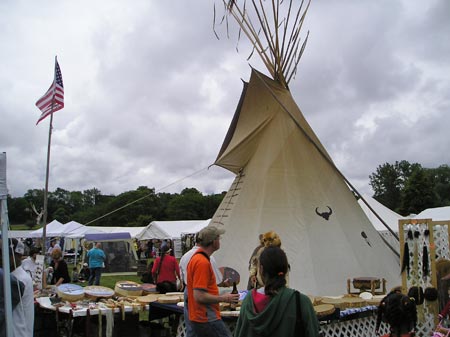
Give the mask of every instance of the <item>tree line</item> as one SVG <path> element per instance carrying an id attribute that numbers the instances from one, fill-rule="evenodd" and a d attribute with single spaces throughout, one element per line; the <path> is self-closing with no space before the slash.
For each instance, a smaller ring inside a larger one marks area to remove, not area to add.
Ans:
<path id="1" fill-rule="evenodd" d="M 378 201 L 390 209 L 404 216 L 412 214 L 417 214 L 426 209 L 435 207 L 450 206 L 450 167 L 445 164 L 435 168 L 424 168 L 420 163 L 410 163 L 405 160 L 397 161 L 393 164 L 387 163 L 378 166 L 375 172 L 369 176 L 371 186 L 374 192 L 373 198 Z"/>
<path id="2" fill-rule="evenodd" d="M 180 193 L 155 193 L 154 189 L 142 186 L 135 190 L 122 193 L 116 196 L 112 195 L 103 195 L 100 190 L 94 188 L 83 191 L 68 191 L 60 188 L 48 193 L 48 212 L 47 221 L 57 220 L 62 223 L 66 223 L 70 221 L 76 221 L 83 224 L 89 223 L 94 226 L 125 226 L 132 227 L 148 225 L 151 221 L 158 220 L 162 221 L 171 220 L 195 220 L 211 218 L 222 200 L 226 192 L 218 194 L 204 195 L 195 188 L 186 188 Z M 23 197 L 12 198 L 8 195 L 8 214 L 11 225 L 24 224 L 31 229 L 37 227 L 37 218 L 43 207 L 44 189 L 33 189 L 27 191 Z"/>
<path id="3" fill-rule="evenodd" d="M 63 224 L 73 220 L 83 224 L 90 224 L 96 226 L 145 226 L 155 220 L 165 221 L 170 220 L 192 220 L 207 219 L 212 217 L 226 193 L 204 195 L 195 188 L 186 188 L 180 193 L 155 193 L 155 189 L 142 186 L 135 190 L 122 193 L 116 196 L 112 195 L 104 195 L 96 188 L 80 191 L 68 191 L 59 187 L 48 195 L 48 221 L 57 220 Z M 436 168 L 425 168 L 419 164 L 401 160 L 393 164 L 387 163 L 378 166 L 375 172 L 369 176 L 370 184 L 374 192 L 373 197 L 388 208 L 402 215 L 418 214 L 423 210 L 428 208 L 450 205 L 450 166 L 442 165 Z M 10 224 L 24 224 L 33 229 L 38 225 L 36 219 L 43 206 L 44 189 L 30 189 L 21 197 L 14 198 L 8 196 L 8 211 Z"/>

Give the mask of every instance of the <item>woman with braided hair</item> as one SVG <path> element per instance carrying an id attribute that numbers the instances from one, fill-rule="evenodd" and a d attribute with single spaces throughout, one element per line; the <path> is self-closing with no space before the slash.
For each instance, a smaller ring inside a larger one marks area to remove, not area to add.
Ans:
<path id="1" fill-rule="evenodd" d="M 378 335 L 378 330 L 382 320 L 388 323 L 390 327 L 390 333 L 384 335 L 381 337 L 411 337 L 415 336 L 415 331 L 417 320 L 417 311 L 415 301 L 407 296 L 397 292 L 393 292 L 384 297 L 379 306 L 378 311 L 378 316 L 376 328 L 376 332 Z"/>
<path id="2" fill-rule="evenodd" d="M 276 246 L 269 246 L 264 249 L 259 257 L 259 269 L 262 280 L 262 288 L 250 290 L 243 301 L 234 334 L 235 337 L 258 337 L 262 336 L 281 337 L 292 337 L 296 336 L 309 337 L 319 337 L 319 324 L 311 302 L 307 296 L 287 287 L 286 284 L 286 274 L 288 271 L 288 261 L 286 255 L 282 249 Z"/>

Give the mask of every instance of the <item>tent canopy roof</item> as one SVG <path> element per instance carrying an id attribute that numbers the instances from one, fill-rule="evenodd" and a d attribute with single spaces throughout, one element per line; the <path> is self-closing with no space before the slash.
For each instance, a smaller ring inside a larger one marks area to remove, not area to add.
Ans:
<path id="1" fill-rule="evenodd" d="M 450 206 L 446 206 L 442 207 L 430 208 L 421 212 L 414 217 L 417 219 L 431 219 L 434 221 L 443 221 L 450 220 Z"/>
<path id="2" fill-rule="evenodd" d="M 121 241 L 128 240 L 132 239 L 130 233 L 126 232 L 118 232 L 114 233 L 98 233 L 86 234 L 84 238 L 85 238 L 86 241 L 103 242 L 108 241 Z"/>
<path id="3" fill-rule="evenodd" d="M 195 220 L 173 221 L 155 221 L 151 222 L 141 234 L 135 237 L 140 240 L 159 239 L 180 239 L 182 234 L 191 234 L 196 233 L 209 224 L 210 219 L 206 220 Z"/>

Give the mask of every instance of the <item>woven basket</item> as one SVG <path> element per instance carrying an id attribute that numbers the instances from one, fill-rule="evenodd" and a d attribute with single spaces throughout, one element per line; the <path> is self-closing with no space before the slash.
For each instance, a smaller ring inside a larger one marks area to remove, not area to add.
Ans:
<path id="1" fill-rule="evenodd" d="M 158 294 L 147 294 L 149 295 L 141 296 L 137 297 L 136 300 L 137 302 L 141 303 L 146 304 L 157 301 L 159 296 L 162 296 Z"/>
<path id="2" fill-rule="evenodd" d="M 85 293 L 84 294 L 84 289 L 80 286 L 75 284 L 71 284 L 67 283 L 68 284 L 61 284 L 61 285 L 57 287 L 57 294 L 62 300 L 71 302 L 75 302 L 84 299 Z"/>
<path id="3" fill-rule="evenodd" d="M 319 304 L 330 304 L 339 309 L 344 310 L 346 306 L 345 303 L 345 299 L 343 298 L 324 297 L 322 297 L 322 298 Z"/>
<path id="4" fill-rule="evenodd" d="M 91 300 L 96 300 L 100 298 L 109 298 L 113 296 L 115 292 L 113 289 L 101 286 L 87 286 L 85 288 L 84 287 L 85 297 Z"/>
<path id="5" fill-rule="evenodd" d="M 362 307 L 366 305 L 366 301 L 363 299 L 359 297 L 346 297 L 342 300 L 344 300 L 344 304 L 345 308 L 358 308 Z"/>
<path id="6" fill-rule="evenodd" d="M 334 313 L 335 309 L 334 305 L 330 304 L 322 304 L 314 306 L 314 309 L 317 315 L 317 316 L 321 317 L 329 315 L 333 313 Z"/>
<path id="7" fill-rule="evenodd" d="M 157 301 L 160 303 L 171 304 L 175 304 L 183 300 L 184 299 L 180 296 L 176 296 L 160 295 Z"/>
<path id="8" fill-rule="evenodd" d="M 142 287 L 138 283 L 130 281 L 120 281 L 116 282 L 114 291 L 118 296 L 122 296 L 126 297 L 131 296 L 141 296 L 143 292 Z"/>

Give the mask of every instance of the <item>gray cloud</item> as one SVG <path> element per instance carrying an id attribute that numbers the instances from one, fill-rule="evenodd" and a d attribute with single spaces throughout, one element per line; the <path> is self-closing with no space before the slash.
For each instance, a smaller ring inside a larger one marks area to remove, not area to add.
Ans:
<path id="1" fill-rule="evenodd" d="M 39 112 L 33 104 L 51 84 L 54 55 L 58 56 L 64 79 L 66 107 L 55 114 L 52 141 L 50 189 L 82 190 L 97 187 L 104 193 L 116 194 L 145 185 L 161 191 L 176 192 L 185 187 L 195 187 L 205 193 L 217 193 L 229 188 L 233 177 L 229 172 L 217 167 L 206 168 L 214 162 L 239 99 L 242 83 L 250 74 L 248 63 L 265 72 L 259 60 L 254 57 L 247 61 L 250 50 L 245 40 L 237 41 L 236 31 L 232 29 L 228 40 L 223 26 L 217 28 L 220 40 L 213 33 L 213 4 L 208 2 L 134 1 L 132 6 L 118 1 L 78 2 L 74 3 L 42 1 L 38 4 L 7 1 L 0 4 L 4 18 L 0 25 L 0 42 L 2 46 L 0 69 L 1 151 L 7 152 L 9 191 L 14 196 L 21 196 L 27 189 L 44 187 L 48 126 L 48 119 L 35 127 Z M 447 163 L 450 92 L 449 30 L 449 3 L 444 0 L 426 1 L 316 1 L 312 2 L 304 27 L 310 31 L 310 37 L 296 77 L 291 84 L 291 90 L 305 116 L 342 172 L 363 192 L 370 193 L 368 177 L 380 164 L 404 159 L 432 167 Z"/>

